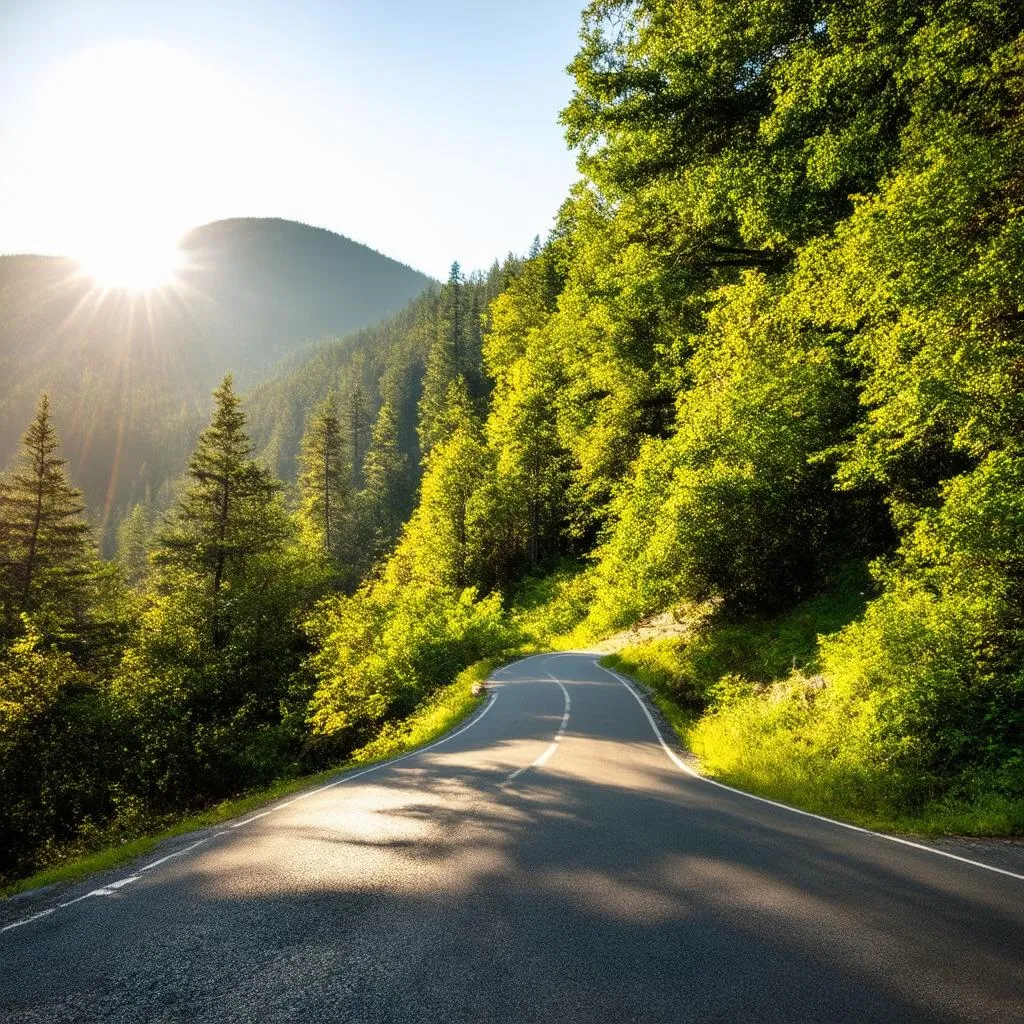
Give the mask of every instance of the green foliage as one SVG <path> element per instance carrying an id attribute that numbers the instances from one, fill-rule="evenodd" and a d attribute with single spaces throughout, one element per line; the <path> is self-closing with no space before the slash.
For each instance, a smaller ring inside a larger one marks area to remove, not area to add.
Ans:
<path id="1" fill-rule="evenodd" d="M 59 443 L 52 421 L 48 399 L 45 395 L 40 399 L 35 417 L 24 436 L 15 470 L 0 481 L 0 604 L 3 616 L 0 622 L 0 635 L 14 636 L 19 632 L 21 615 L 31 615 L 48 636 L 72 644 L 89 630 L 89 601 L 95 597 L 101 571 L 96 559 L 80 493 L 68 482 L 64 460 L 56 456 Z"/>
<path id="2" fill-rule="evenodd" d="M 687 634 L 625 649 L 615 665 L 651 686 L 685 742 L 701 759 L 702 770 L 731 784 L 803 807 L 871 825 L 925 831 L 958 830 L 982 835 L 1018 832 L 1024 817 L 1020 733 L 1024 720 L 1021 675 L 984 671 L 985 613 L 976 605 L 958 598 L 942 599 L 903 584 L 864 606 L 860 578 L 853 573 L 826 594 L 803 603 L 776 619 L 724 620 L 719 613 L 697 620 Z"/>
<path id="3" fill-rule="evenodd" d="M 375 560 L 387 554 L 399 535 L 402 525 L 411 511 L 412 501 L 410 482 L 410 459 L 402 448 L 399 412 L 392 400 L 386 399 L 380 408 L 373 428 L 370 446 L 364 464 L 366 486 L 361 496 L 361 520 L 372 527 L 370 550 Z"/>
<path id="4" fill-rule="evenodd" d="M 719 605 L 683 606 L 676 612 L 677 634 L 631 646 L 619 653 L 617 665 L 649 684 L 694 715 L 701 712 L 711 704 L 723 678 L 742 679 L 759 686 L 770 684 L 796 670 L 812 675 L 819 670 L 818 637 L 838 630 L 862 616 L 872 584 L 864 566 L 858 562 L 843 566 L 820 594 L 805 600 L 776 616 L 736 615 Z"/>
<path id="5" fill-rule="evenodd" d="M 594 584 L 592 576 L 579 563 L 563 562 L 549 568 L 541 575 L 528 576 L 520 581 L 510 601 L 510 620 L 523 645 L 538 648 L 563 646 L 565 641 L 587 617 L 593 600 Z"/>
<path id="6" fill-rule="evenodd" d="M 390 758 L 433 741 L 455 726 L 480 704 L 480 697 L 473 694 L 474 685 L 484 683 L 501 662 L 501 658 L 489 657 L 476 662 L 460 672 L 451 683 L 433 692 L 406 718 L 387 722 L 373 740 L 353 752 L 351 760 L 355 763 L 367 763 Z"/>
<path id="7" fill-rule="evenodd" d="M 133 739 L 135 785 L 149 807 L 162 811 L 199 804 L 272 779 L 297 755 L 302 743 L 287 705 L 292 696 L 290 679 L 298 667 L 304 644 L 298 627 L 305 605 L 328 584 L 330 571 L 321 551 L 299 543 L 279 497 L 279 485 L 250 458 L 251 446 L 244 429 L 244 417 L 228 377 L 215 394 L 216 405 L 209 428 L 202 435 L 190 464 L 191 483 L 161 530 L 149 603 L 123 656 L 112 691 Z"/>
<path id="8" fill-rule="evenodd" d="M 122 521 L 117 530 L 116 560 L 127 586 L 137 589 L 144 583 L 149 573 L 149 558 L 152 536 L 152 527 L 150 513 L 146 506 L 137 503 Z"/>
<path id="9" fill-rule="evenodd" d="M 203 577 L 178 569 L 166 569 L 161 577 L 161 593 L 153 596 L 113 683 L 113 695 L 133 739 L 133 772 L 136 786 L 149 805 L 163 812 L 176 807 L 192 807 L 271 780 L 297 755 L 301 742 L 286 716 L 290 677 L 298 668 L 302 647 L 298 619 L 306 591 L 316 571 L 301 548 L 291 547 L 280 552 L 251 557 L 245 581 L 226 584 L 217 602 Z M 226 638 L 216 645 L 209 626 L 215 612 L 230 615 L 234 626 Z"/>
<path id="10" fill-rule="evenodd" d="M 543 559 L 557 552 L 566 515 L 565 492 L 569 482 L 568 458 L 558 434 L 557 410 L 559 392 L 564 383 L 560 365 L 540 333 L 553 301 L 549 269 L 551 252 L 537 251 L 492 306 L 484 352 L 486 368 L 496 382 L 485 430 L 491 470 L 485 485 L 480 489 L 478 514 L 485 537 L 482 568 L 491 581 L 507 584 L 525 571 L 534 572 Z"/>
<path id="11" fill-rule="evenodd" d="M 0 792 L 0 830 L 5 838 L 0 855 L 0 878 L 33 869 L 46 856 L 46 850 L 72 841 L 88 823 L 103 823 L 113 811 L 121 767 L 120 734 L 109 705 L 95 677 L 79 668 L 68 654 L 46 646 L 41 636 L 30 626 L 0 657 Z"/>
<path id="12" fill-rule="evenodd" d="M 232 615 L 232 586 L 245 582 L 248 563 L 255 557 L 275 552 L 289 535 L 290 525 L 278 498 L 279 484 L 250 458 L 252 447 L 244 428 L 245 420 L 229 374 L 214 394 L 215 410 L 209 426 L 204 431 L 188 466 L 192 483 L 179 500 L 160 533 L 155 558 L 156 564 L 178 569 L 197 577 L 210 599 L 204 602 L 214 648 L 225 646 L 237 617 Z"/>
<path id="13" fill-rule="evenodd" d="M 478 600 L 475 591 L 416 585 L 401 586 L 384 582 L 370 585 L 351 597 L 334 596 L 321 604 L 305 626 L 316 648 L 306 664 L 317 685 L 310 707 L 310 723 L 316 733 L 348 740 L 389 719 L 406 714 L 421 700 L 468 665 L 507 647 L 508 635 L 498 594 Z"/>
<path id="14" fill-rule="evenodd" d="M 481 489 L 489 468 L 489 455 L 463 381 L 459 378 L 451 387 L 445 412 L 446 436 L 428 453 L 418 505 L 407 526 L 392 560 L 392 573 L 434 586 L 461 588 L 468 585 L 484 557 L 486 511 L 481 504 Z"/>
<path id="15" fill-rule="evenodd" d="M 330 564 L 335 575 L 340 578 L 345 575 L 355 551 L 353 536 L 355 525 L 351 466 L 347 456 L 333 396 L 329 396 L 312 414 L 302 441 L 299 459 L 298 489 L 300 502 L 298 515 L 304 542 Z"/>

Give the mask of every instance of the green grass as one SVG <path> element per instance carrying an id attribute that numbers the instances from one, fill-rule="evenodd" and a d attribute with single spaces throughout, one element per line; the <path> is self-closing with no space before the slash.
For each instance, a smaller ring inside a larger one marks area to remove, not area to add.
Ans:
<path id="1" fill-rule="evenodd" d="M 626 675 L 640 683 L 646 688 L 657 707 L 678 735 L 684 737 L 700 715 L 694 709 L 681 703 L 674 690 L 675 675 L 671 658 L 671 645 L 665 641 L 652 641 L 601 657 L 600 664 Z"/>
<path id="2" fill-rule="evenodd" d="M 17 893 L 53 884 L 70 882 L 120 865 L 145 855 L 161 843 L 176 836 L 209 827 L 242 815 L 291 793 L 313 787 L 337 776 L 345 770 L 388 760 L 429 744 L 453 728 L 479 706 L 481 698 L 472 696 L 472 684 L 485 681 L 496 668 L 520 654 L 514 656 L 484 659 L 461 672 L 452 683 L 438 691 L 406 719 L 385 725 L 377 737 L 353 753 L 346 762 L 320 773 L 279 781 L 266 788 L 221 802 L 199 813 L 180 819 L 167 827 L 116 845 L 108 846 L 45 869 L 0 889 L 0 897 L 9 897 Z"/>
<path id="3" fill-rule="evenodd" d="M 854 723 L 827 723 L 818 710 L 820 687 L 829 684 L 818 676 L 818 636 L 833 633 L 860 616 L 864 606 L 865 577 L 854 567 L 847 568 L 828 591 L 772 619 L 725 619 L 711 615 L 685 635 L 639 643 L 603 659 L 603 663 L 641 682 L 687 748 L 699 756 L 703 773 L 737 788 L 810 811 L 871 828 L 920 835 L 1014 836 L 1024 834 L 1024 801 L 1000 791 L 996 779 L 979 779 L 969 791 L 953 782 L 949 794 L 922 807 L 901 806 L 898 789 L 883 767 L 862 755 L 869 749 L 853 732 Z"/>

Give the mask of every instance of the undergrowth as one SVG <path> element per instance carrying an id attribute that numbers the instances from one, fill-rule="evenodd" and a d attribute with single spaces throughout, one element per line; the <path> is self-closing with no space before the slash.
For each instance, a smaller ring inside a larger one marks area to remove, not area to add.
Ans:
<path id="1" fill-rule="evenodd" d="M 1024 807 L 1017 761 L 950 769 L 945 773 L 929 768 L 919 745 L 898 731 L 899 720 L 887 692 L 864 683 L 865 672 L 851 662 L 844 626 L 862 621 L 868 582 L 862 572 L 855 567 L 845 570 L 828 591 L 772 619 L 727 620 L 710 614 L 684 635 L 637 644 L 608 657 L 605 662 L 643 682 L 688 749 L 700 758 L 702 772 L 738 788 L 832 817 L 875 828 L 926 835 L 947 834 L 1003 836 L 1024 834 Z"/>
<path id="2" fill-rule="evenodd" d="M 453 682 L 435 692 L 405 719 L 387 724 L 375 738 L 352 753 L 346 762 L 316 774 L 280 780 L 268 787 L 224 801 L 184 818 L 141 818 L 119 822 L 117 831 L 88 833 L 76 846 L 53 850 L 51 865 L 0 890 L 0 896 L 8 897 L 22 891 L 76 880 L 144 856 L 161 843 L 182 834 L 206 828 L 242 815 L 293 792 L 309 788 L 333 778 L 346 769 L 388 760 L 432 742 L 453 728 L 480 704 L 481 698 L 472 694 L 473 684 L 484 681 L 506 659 L 493 657 L 481 660 L 462 671 Z M 136 835 L 129 834 L 134 826 Z"/>

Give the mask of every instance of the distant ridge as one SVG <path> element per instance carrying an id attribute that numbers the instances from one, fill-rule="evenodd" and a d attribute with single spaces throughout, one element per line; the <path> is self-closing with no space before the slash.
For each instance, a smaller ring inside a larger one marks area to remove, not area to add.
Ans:
<path id="1" fill-rule="evenodd" d="M 68 258 L 28 255 L 0 256 L 0 469 L 9 462 L 40 393 L 49 392 L 73 478 L 84 489 L 91 508 L 103 514 L 155 493 L 180 471 L 217 380 L 230 369 L 244 386 L 257 380 L 282 357 L 318 338 L 344 335 L 376 323 L 402 307 L 433 283 L 430 277 L 332 231 L 276 218 L 242 218 L 217 221 L 191 230 L 179 242 L 186 261 L 172 284 L 148 293 L 103 292 Z"/>

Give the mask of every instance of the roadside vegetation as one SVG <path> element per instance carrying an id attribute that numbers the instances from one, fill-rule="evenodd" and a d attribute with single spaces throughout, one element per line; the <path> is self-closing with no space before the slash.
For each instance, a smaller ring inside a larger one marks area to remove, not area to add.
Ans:
<path id="1" fill-rule="evenodd" d="M 132 821 L 121 819 L 102 830 L 83 829 L 73 843 L 53 852 L 51 866 L 0 888 L 0 896 L 8 896 L 34 888 L 69 882 L 128 862 L 146 854 L 166 840 L 238 817 L 292 793 L 314 787 L 335 778 L 345 770 L 387 761 L 432 743 L 454 728 L 481 705 L 485 695 L 474 693 L 474 686 L 483 682 L 502 663 L 502 659 L 488 658 L 476 663 L 463 671 L 449 684 L 438 689 L 406 718 L 389 722 L 373 740 L 352 752 L 346 761 L 322 772 L 281 779 L 271 785 L 216 804 L 199 813 L 183 817 L 172 814 L 163 819 L 141 816 Z"/>
<path id="2" fill-rule="evenodd" d="M 859 566 L 850 566 L 824 592 L 774 617 L 729 617 L 715 611 L 692 609 L 680 635 L 624 646 L 603 661 L 642 683 L 683 742 L 699 759 L 700 772 L 741 789 L 822 814 L 874 828 L 928 835 L 944 834 L 998 836 L 1024 834 L 1024 806 L 1011 765 L 1006 775 L 966 773 L 951 787 L 948 775 L 927 768 L 943 761 L 963 743 L 961 695 L 943 707 L 940 693 L 920 691 L 932 682 L 934 622 L 923 613 L 912 622 L 898 672 L 887 666 L 898 684 L 884 694 L 863 684 L 868 667 L 855 661 L 848 644 L 862 641 L 867 578 Z M 909 728 L 905 718 L 919 716 Z"/>
<path id="3" fill-rule="evenodd" d="M 0 493 L 0 832 L 0 876 L 9 881 L 52 861 L 87 836 L 165 815 L 189 814 L 271 782 L 344 762 L 373 741 L 387 748 L 398 726 L 469 665 L 525 646 L 578 645 L 670 608 L 693 620 L 691 635 L 622 655 L 692 717 L 685 736 L 712 773 L 792 802 L 861 820 L 994 834 L 1020 831 L 1024 783 L 1024 488 L 1024 14 L 1008 0 L 703 4 L 662 0 L 601 0 L 585 8 L 573 98 L 561 116 L 582 176 L 561 207 L 553 231 L 527 254 L 467 279 L 455 263 L 447 280 L 333 364 L 325 353 L 290 374 L 285 392 L 263 389 L 247 401 L 258 410 L 275 393 L 296 415 L 273 411 L 274 435 L 258 453 L 249 438 L 244 402 L 225 379 L 173 502 L 124 515 L 116 562 L 100 560 L 82 501 L 67 476 L 45 398 Z M 296 416 L 303 424 L 296 465 L 288 455 Z"/>

